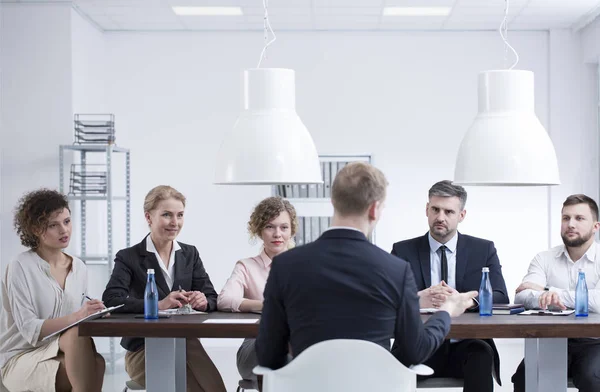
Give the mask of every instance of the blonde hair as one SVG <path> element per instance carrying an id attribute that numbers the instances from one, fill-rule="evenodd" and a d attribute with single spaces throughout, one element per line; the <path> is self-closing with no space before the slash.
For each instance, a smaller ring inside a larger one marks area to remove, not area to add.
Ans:
<path id="1" fill-rule="evenodd" d="M 186 199 L 184 195 L 172 187 L 165 185 L 161 185 L 155 187 L 149 191 L 145 198 L 143 207 L 145 213 L 150 212 L 157 208 L 160 202 L 172 198 L 181 202 L 185 208 L 186 203 Z"/>
<path id="2" fill-rule="evenodd" d="M 388 183 L 383 173 L 378 169 L 366 162 L 352 162 L 342 168 L 337 174 L 332 185 L 331 196 L 333 206 L 336 211 L 342 215 L 347 216 L 361 215 L 368 209 L 371 204 L 377 201 L 384 201 L 386 194 L 386 190 Z"/>
<path id="3" fill-rule="evenodd" d="M 289 201 L 278 196 L 276 197 L 269 197 L 263 200 L 254 208 L 247 226 L 250 236 L 254 239 L 260 237 L 263 230 L 271 220 L 275 219 L 284 211 L 288 212 L 291 222 L 291 236 L 293 237 L 296 233 L 298 225 L 297 216 L 295 209 Z"/>

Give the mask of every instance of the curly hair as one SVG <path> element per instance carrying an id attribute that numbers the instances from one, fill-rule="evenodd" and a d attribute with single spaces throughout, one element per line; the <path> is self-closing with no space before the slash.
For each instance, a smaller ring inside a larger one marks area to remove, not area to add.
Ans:
<path id="1" fill-rule="evenodd" d="M 13 223 L 14 228 L 20 239 L 22 245 L 31 249 L 36 249 L 39 245 L 39 236 L 46 231 L 50 219 L 53 214 L 66 208 L 70 212 L 67 197 L 62 193 L 45 188 L 33 191 L 27 193 L 20 198 L 15 211 Z"/>
<path id="2" fill-rule="evenodd" d="M 290 217 L 291 223 L 291 236 L 293 237 L 296 233 L 298 225 L 297 216 L 295 209 L 289 201 L 278 196 L 276 197 L 269 197 L 261 201 L 254 209 L 248 222 L 248 231 L 252 239 L 253 238 L 259 238 L 263 230 L 270 221 L 278 217 L 280 213 L 287 211 Z"/>

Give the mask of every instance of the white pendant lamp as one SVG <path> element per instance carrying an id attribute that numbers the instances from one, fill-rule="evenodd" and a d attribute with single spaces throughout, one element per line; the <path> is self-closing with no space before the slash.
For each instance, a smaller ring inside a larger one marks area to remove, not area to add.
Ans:
<path id="1" fill-rule="evenodd" d="M 504 186 L 539 186 L 560 184 L 557 158 L 552 141 L 534 112 L 534 72 L 512 69 L 518 61 L 518 55 L 506 40 L 506 16 L 508 12 L 508 0 L 500 33 L 506 44 L 516 54 L 516 61 L 509 70 L 488 71 L 480 73 L 478 81 L 478 113 L 463 139 L 460 146 L 456 161 L 454 183 L 465 185 Z"/>
<path id="2" fill-rule="evenodd" d="M 313 183 L 322 183 L 320 164 L 316 148 L 308 131 L 297 114 L 295 108 L 295 73 L 292 69 L 259 68 L 267 48 L 277 38 L 273 35 L 273 39 L 263 48 L 257 68 L 244 71 L 244 107 L 231 132 L 226 135 L 218 153 L 215 177 L 215 184 L 250 185 L 302 184 Z M 268 21 L 267 2 L 264 0 L 265 14 L 265 37 L 268 29 L 273 32 Z"/>

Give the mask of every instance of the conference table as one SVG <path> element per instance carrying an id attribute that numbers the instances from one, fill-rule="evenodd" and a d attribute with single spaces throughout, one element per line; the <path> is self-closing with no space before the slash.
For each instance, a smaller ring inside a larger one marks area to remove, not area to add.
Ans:
<path id="1" fill-rule="evenodd" d="M 161 392 L 165 391 L 184 392 L 186 379 L 185 338 L 244 338 L 257 336 L 260 315 L 215 312 L 207 314 L 173 316 L 167 319 L 147 320 L 136 318 L 132 315 L 115 315 L 105 318 L 82 322 L 79 326 L 79 336 L 108 337 L 144 337 L 146 344 L 146 383 L 148 392 Z M 567 339 L 600 337 L 600 314 L 591 314 L 586 318 L 577 318 L 573 315 L 565 316 L 537 316 L 497 315 L 490 317 L 482 317 L 474 313 L 468 313 L 452 320 L 451 330 L 447 339 L 525 338 L 524 354 L 526 367 L 526 392 L 567 391 Z M 421 315 L 422 320 L 426 321 L 431 316 Z"/>

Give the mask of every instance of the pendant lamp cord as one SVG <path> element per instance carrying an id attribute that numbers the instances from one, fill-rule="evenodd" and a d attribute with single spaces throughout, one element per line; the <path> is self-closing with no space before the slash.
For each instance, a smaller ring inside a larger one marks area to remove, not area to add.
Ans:
<path id="1" fill-rule="evenodd" d="M 268 11 L 268 0 L 263 0 L 264 14 L 263 27 L 264 25 L 264 46 L 260 55 L 258 63 L 257 68 L 260 68 L 262 62 L 266 57 L 266 52 L 268 47 L 276 41 L 276 37 L 269 20 Z M 269 40 L 269 32 L 273 39 Z"/>
<path id="2" fill-rule="evenodd" d="M 509 0 L 505 0 L 505 4 L 504 17 L 501 24 L 499 28 L 499 32 L 501 37 L 504 42 L 505 48 L 504 46 L 505 51 L 504 56 L 505 68 L 506 64 L 508 55 L 508 48 L 514 53 L 515 59 L 514 63 L 508 68 L 511 70 L 518 64 L 519 60 L 519 56 L 516 50 L 509 44 L 508 39 L 508 20 L 509 4 Z"/>

